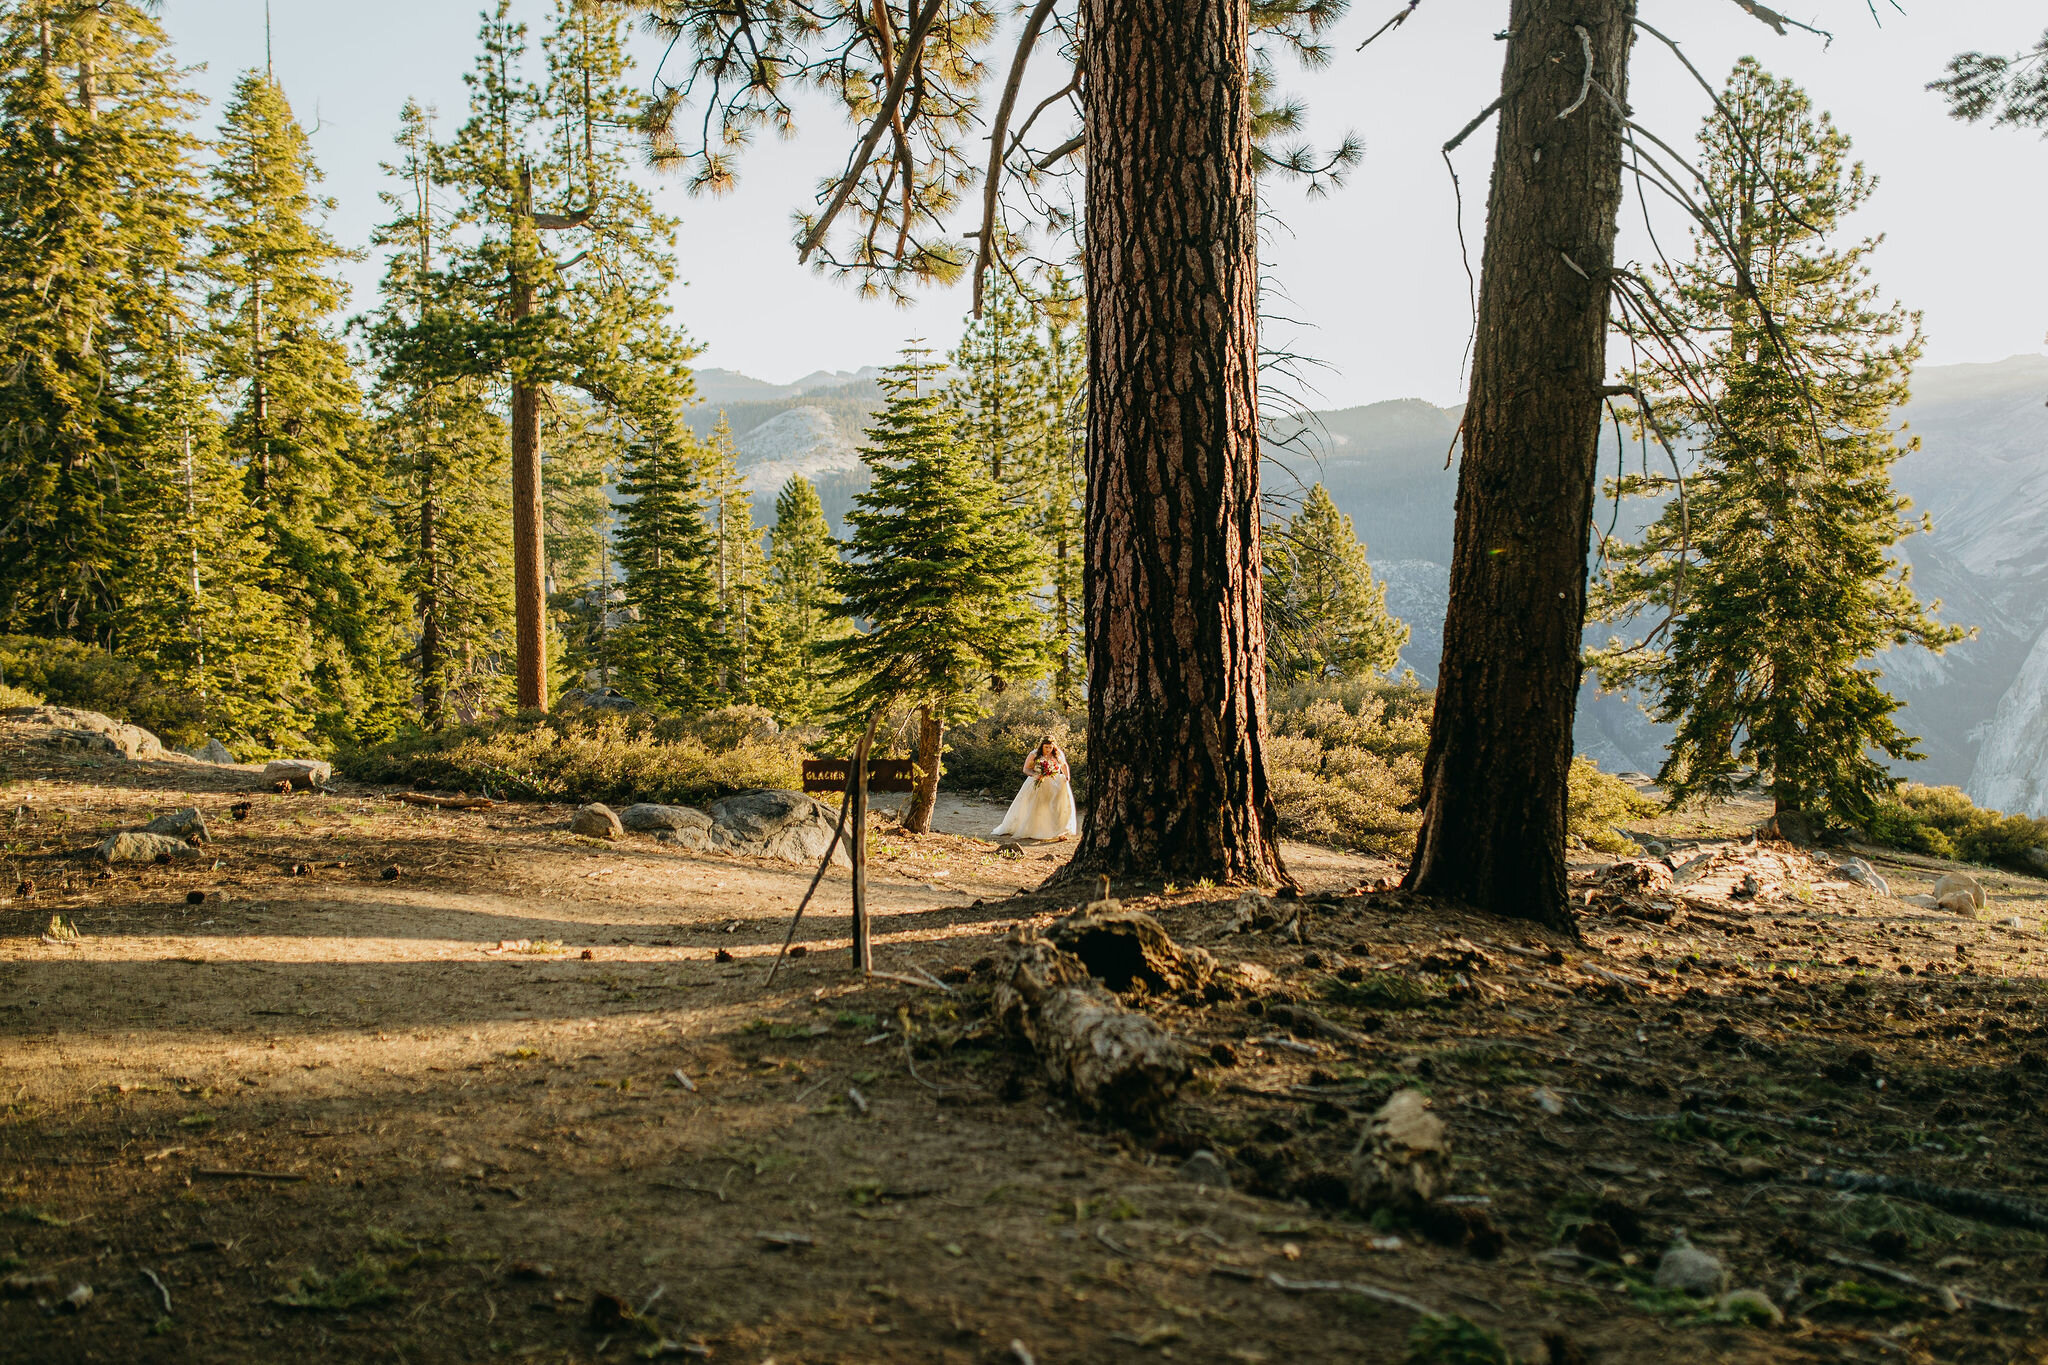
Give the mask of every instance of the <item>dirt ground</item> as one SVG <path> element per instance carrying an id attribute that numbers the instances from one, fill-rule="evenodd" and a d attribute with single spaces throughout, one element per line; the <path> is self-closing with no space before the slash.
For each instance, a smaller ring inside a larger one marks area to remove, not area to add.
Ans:
<path id="1" fill-rule="evenodd" d="M 1207 888 L 1116 887 L 1223 968 L 1206 992 L 1133 1001 L 1188 1038 L 1203 1061 L 1159 1131 L 1135 1135 L 1076 1114 L 987 1020 L 988 966 L 1012 925 L 1049 919 L 1082 897 L 1032 891 L 1061 861 L 1057 844 L 1006 857 L 983 838 L 1003 803 L 948 798 L 936 836 L 876 835 L 870 863 L 880 969 L 942 977 L 944 989 L 849 975 L 844 873 L 832 873 L 773 987 L 763 979 L 812 869 L 572 837 L 562 805 L 429 812 L 344 783 L 339 795 L 257 793 L 252 770 L 10 752 L 0 770 L 0 1361 L 615 1361 L 672 1358 L 745 1362 L 1502 1361 L 1579 1361 L 2047 1361 L 2048 1221 L 2026 1228 L 2048 1159 L 2038 1139 L 2048 1085 L 2047 882 L 1981 871 L 1993 904 L 1971 920 L 1883 899 L 1792 850 L 1728 844 L 1762 814 L 1739 804 L 1645 828 L 1721 855 L 1675 892 L 1605 892 L 1585 865 L 1580 943 L 1366 888 L 1395 867 L 1300 846 L 1286 852 L 1308 896 L 1231 933 L 1235 895 Z M 1428 1093 L 1456 1148 L 1455 1194 L 1425 1226 L 1348 1212 L 1344 1177 L 1361 1120 L 1400 1086 Z M 215 837 L 197 863 L 102 869 L 72 855 L 108 833 L 188 803 L 205 809 Z M 1658 1256 L 1683 1234 L 1770 1309 L 1656 1289 Z M 1975 1204 L 1831 1187 L 1843 1170 L 1993 1193 Z M 1898 895 L 1925 890 L 1944 866 L 1869 854 Z M 1276 1027 L 1268 1009 L 1309 1005 L 1346 1035 Z M 1219 1158 L 1232 1190 L 1181 1178 L 1196 1151 Z"/>

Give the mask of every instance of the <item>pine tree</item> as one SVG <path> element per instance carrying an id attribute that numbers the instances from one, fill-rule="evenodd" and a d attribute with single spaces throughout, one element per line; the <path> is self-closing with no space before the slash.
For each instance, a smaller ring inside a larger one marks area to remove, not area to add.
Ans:
<path id="1" fill-rule="evenodd" d="M 413 666 L 422 721 L 429 729 L 497 709 L 510 701 L 511 621 L 508 467 L 504 422 L 493 409 L 488 381 L 473 372 L 465 345 L 483 306 L 445 267 L 454 249 L 448 217 L 436 209 L 435 151 L 428 113 L 409 100 L 401 112 L 397 161 L 385 168 L 402 186 L 381 196 L 395 215 L 372 239 L 390 249 L 381 291 L 383 306 L 367 330 L 378 379 L 371 395 L 398 545 L 403 589 L 413 603 Z"/>
<path id="2" fill-rule="evenodd" d="M 1270 530 L 1265 540 L 1265 606 L 1268 676 L 1276 680 L 1293 681 L 1364 676 L 1393 668 L 1409 629 L 1386 613 L 1384 585 L 1373 581 L 1364 546 L 1357 538 L 1350 518 L 1342 514 L 1319 482 L 1286 525 Z"/>
<path id="3" fill-rule="evenodd" d="M 738 472 L 736 443 L 723 411 L 703 448 L 701 477 L 705 489 L 707 522 L 712 538 L 712 569 L 718 604 L 718 629 L 721 651 L 721 689 L 732 704 L 760 704 L 774 667 L 772 654 L 780 642 L 779 632 L 767 618 L 772 609 L 767 588 L 767 562 L 761 546 L 762 534 L 753 524 L 750 494 Z"/>
<path id="4" fill-rule="evenodd" d="M 1921 346 L 1917 316 L 1881 302 L 1867 267 L 1875 239 L 1835 247 L 1829 239 L 1875 187 L 1861 165 L 1848 162 L 1849 141 L 1800 89 L 1745 59 L 1734 68 L 1721 100 L 1730 117 L 1711 116 L 1701 134 L 1702 167 L 1717 201 L 1731 206 L 1734 230 L 1727 247 L 1702 243 L 1693 260 L 1667 273 L 1668 304 L 1708 346 L 1704 391 L 1686 374 L 1659 367 L 1642 376 L 1660 414 L 1700 438 L 1700 463 L 1680 497 L 1665 479 L 1641 475 L 1621 480 L 1621 492 L 1671 498 L 1640 544 L 1621 548 L 1595 602 L 1606 620 L 1676 612 L 1666 644 L 1614 645 L 1597 659 L 1605 686 L 1646 685 L 1656 696 L 1655 715 L 1677 727 L 1661 777 L 1674 800 L 1730 793 L 1745 769 L 1760 774 L 1780 810 L 1809 809 L 1859 821 L 1890 781 L 1872 751 L 1900 761 L 1918 756 L 1892 717 L 1898 705 L 1864 661 L 1886 646 L 1920 645 L 1938 651 L 1964 634 L 1936 622 L 1887 552 L 1911 528 L 1888 471 L 1902 452 L 1891 425 Z"/>
<path id="5" fill-rule="evenodd" d="M 1006 276 L 999 276 L 987 291 L 981 316 L 970 320 L 951 359 L 957 377 L 947 384 L 947 397 L 960 414 L 961 437 L 978 463 L 1014 506 L 1026 502 L 1037 489 L 1048 418 L 1044 393 L 1039 386 L 1046 353 L 1038 335 L 1033 305 Z"/>
<path id="6" fill-rule="evenodd" d="M 400 597 L 374 463 L 363 446 L 361 397 L 334 325 L 347 296 L 334 272 L 353 254 L 335 243 L 318 220 L 333 204 L 314 193 L 320 174 L 283 90 L 268 73 L 248 72 L 237 81 L 218 138 L 204 268 L 210 283 L 210 373 L 231 403 L 224 436 L 233 457 L 245 469 L 249 501 L 261 517 L 274 591 L 290 604 L 309 643 L 309 668 L 317 701 L 309 721 L 331 740 L 373 738 L 392 729 L 404 712 L 400 640 L 392 628 Z"/>
<path id="7" fill-rule="evenodd" d="M 1052 696 L 1056 706 L 1069 711 L 1080 704 L 1086 673 L 1085 638 L 1082 608 L 1085 533 L 1087 390 L 1087 347 L 1083 300 L 1072 293 L 1064 277 L 1056 273 L 1043 306 L 1042 340 L 1034 388 L 1042 413 L 1034 528 L 1048 556 L 1049 601 L 1045 624 L 1052 660 Z"/>
<path id="8" fill-rule="evenodd" d="M 1018 518 L 1004 507 L 1000 491 L 959 439 L 954 416 L 934 382 L 939 369 L 926 352 L 912 347 L 880 380 L 887 401 L 867 431 L 861 458 L 873 477 L 870 490 L 855 497 L 848 557 L 835 571 L 842 616 L 867 628 L 834 644 L 835 679 L 846 688 L 842 711 L 861 716 L 874 706 L 908 701 L 920 710 L 919 781 L 902 826 L 910 832 L 928 832 L 936 798 L 944 723 L 966 716 L 984 681 L 1029 679 L 1045 667 L 1041 630 L 1030 595 L 1043 576 L 1040 553 Z"/>
<path id="9" fill-rule="evenodd" d="M 770 706 L 779 716 L 801 723 L 815 721 L 832 708 L 829 655 L 833 644 L 850 629 L 841 615 L 834 577 L 839 555 L 816 489 L 800 475 L 792 475 L 778 494 L 769 565 L 770 596 L 774 605 L 773 624 L 780 633 Z"/>
<path id="10" fill-rule="evenodd" d="M 185 90 L 150 7 L 127 0 L 29 0 L 0 8 L 0 629 L 105 639 L 113 601 L 123 467 L 150 439 L 150 412 L 171 369 L 196 209 L 195 141 L 183 125 L 198 97 Z"/>
<path id="11" fill-rule="evenodd" d="M 722 649 L 717 630 L 718 601 L 711 573 L 712 542 L 702 514 L 703 490 L 698 477 L 698 450 L 681 424 L 638 436 L 620 490 L 626 498 L 616 552 L 625 574 L 625 596 L 638 617 L 620 631 L 615 646 L 620 681 L 629 695 L 643 704 L 687 714 L 717 703 Z"/>

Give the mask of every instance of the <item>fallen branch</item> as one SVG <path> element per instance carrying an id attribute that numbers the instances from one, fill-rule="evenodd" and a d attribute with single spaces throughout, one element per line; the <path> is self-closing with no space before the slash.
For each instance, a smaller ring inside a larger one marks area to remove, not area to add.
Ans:
<path id="1" fill-rule="evenodd" d="M 1952 1299 L 1957 1304 L 1968 1303 L 2017 1314 L 2029 1314 L 2035 1310 L 1923 1280 L 1904 1271 L 1878 1263 L 1859 1260 L 1829 1251 L 1825 1256 L 1832 1263 L 1879 1276 L 1933 1294 L 1939 1299 Z"/>
<path id="2" fill-rule="evenodd" d="M 308 1179 L 306 1175 L 298 1173 L 260 1171 L 243 1169 L 213 1168 L 199 1168 L 191 1173 L 198 1177 L 212 1179 L 248 1179 L 287 1182 L 302 1182 Z"/>
<path id="3" fill-rule="evenodd" d="M 1997 1193 L 1972 1189 L 1940 1186 L 1915 1179 L 1813 1167 L 1804 1172 L 1804 1182 L 1851 1193 L 1873 1193 L 1902 1198 L 1982 1222 L 2048 1233 L 2048 1213 L 2037 1207 Z"/>
<path id="4" fill-rule="evenodd" d="M 390 799 L 409 805 L 439 809 L 462 810 L 478 810 L 495 808 L 496 803 L 489 798 L 478 796 L 439 797 L 420 793 L 405 792 L 393 794 Z"/>

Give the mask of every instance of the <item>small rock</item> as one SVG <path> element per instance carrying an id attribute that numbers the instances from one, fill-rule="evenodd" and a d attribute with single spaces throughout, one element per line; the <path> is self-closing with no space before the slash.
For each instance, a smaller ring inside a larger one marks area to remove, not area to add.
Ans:
<path id="1" fill-rule="evenodd" d="M 621 837 L 624 831 L 618 815 L 603 803 L 593 803 L 579 808 L 572 817 L 570 828 L 573 833 L 590 837 L 613 839 Z"/>
<path id="2" fill-rule="evenodd" d="M 1231 1189 L 1230 1178 L 1221 1160 L 1215 1153 L 1205 1149 L 1196 1151 L 1182 1163 L 1177 1172 L 1178 1179 L 1203 1187 L 1227 1191 Z"/>
<path id="3" fill-rule="evenodd" d="M 206 821 L 201 811 L 196 807 L 188 807 L 160 815 L 148 822 L 143 828 L 143 832 L 180 838 L 204 840 L 209 837 Z"/>
<path id="4" fill-rule="evenodd" d="M 1942 904 L 1953 894 L 1967 894 L 1972 900 L 1971 910 L 1983 909 L 1988 903 L 1984 889 L 1977 879 L 1967 873 L 1951 872 L 1942 876 L 1934 885 L 1932 893 L 1938 904 Z"/>
<path id="5" fill-rule="evenodd" d="M 1656 1288 L 1674 1290 L 1696 1297 L 1708 1297 L 1720 1294 L 1727 1272 L 1719 1259 L 1682 1241 L 1665 1252 L 1659 1263 L 1655 1278 Z"/>
<path id="6" fill-rule="evenodd" d="M 1883 877 L 1864 859 L 1853 857 L 1836 864 L 1834 870 L 1837 875 L 1845 879 L 1862 885 L 1882 895 L 1890 896 L 1889 887 Z"/>
<path id="7" fill-rule="evenodd" d="M 187 756 L 203 762 L 214 764 L 231 764 L 235 761 L 232 755 L 217 739 L 209 737 L 204 745 L 179 751 Z"/>
<path id="8" fill-rule="evenodd" d="M 1974 916 L 1979 906 L 1979 901 L 1968 892 L 1959 890 L 1936 898 L 1936 907 L 1948 913 L 1966 916 Z"/>
<path id="9" fill-rule="evenodd" d="M 381 870 L 380 877 L 384 880 L 398 880 L 402 875 L 402 870 L 398 864 L 391 864 Z"/>
<path id="10" fill-rule="evenodd" d="M 94 1292 L 90 1285 L 81 1283 L 74 1286 L 58 1306 L 58 1311 L 71 1314 L 83 1313 L 90 1305 L 94 1297 Z"/>
<path id="11" fill-rule="evenodd" d="M 180 859 L 196 856 L 198 851 L 182 839 L 151 833 L 125 832 L 113 835 L 102 841 L 95 848 L 96 855 L 105 863 L 130 862 L 155 862 L 161 857 Z"/>
<path id="12" fill-rule="evenodd" d="M 1353 1166 L 1351 1191 L 1354 1202 L 1368 1212 L 1385 1206 L 1417 1208 L 1434 1200 L 1448 1189 L 1451 1171 L 1451 1149 L 1444 1121 L 1430 1111 L 1428 1100 L 1418 1091 L 1406 1088 L 1393 1094 L 1370 1119 Z"/>
<path id="13" fill-rule="evenodd" d="M 1754 1288 L 1733 1290 L 1723 1295 L 1717 1305 L 1721 1312 L 1737 1319 L 1758 1325 L 1781 1325 L 1784 1321 L 1784 1314 L 1763 1291 Z"/>
<path id="14" fill-rule="evenodd" d="M 2019 916 L 2014 915 L 1999 921 L 2002 927 L 2013 929 L 2021 929 L 2025 927 L 2023 919 Z"/>
<path id="15" fill-rule="evenodd" d="M 280 759 L 267 762 L 261 779 L 266 785 L 289 784 L 281 790 L 308 789 L 325 785 L 332 779 L 332 765 L 322 760 L 312 759 Z"/>

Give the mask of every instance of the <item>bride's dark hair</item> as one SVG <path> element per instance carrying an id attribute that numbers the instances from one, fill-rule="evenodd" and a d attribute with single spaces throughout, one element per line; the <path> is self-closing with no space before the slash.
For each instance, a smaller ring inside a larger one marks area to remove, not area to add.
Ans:
<path id="1" fill-rule="evenodd" d="M 1038 750 L 1042 752 L 1045 747 L 1050 746 L 1057 750 L 1059 747 L 1054 737 L 1047 735 L 1041 739 L 1038 745 Z"/>

